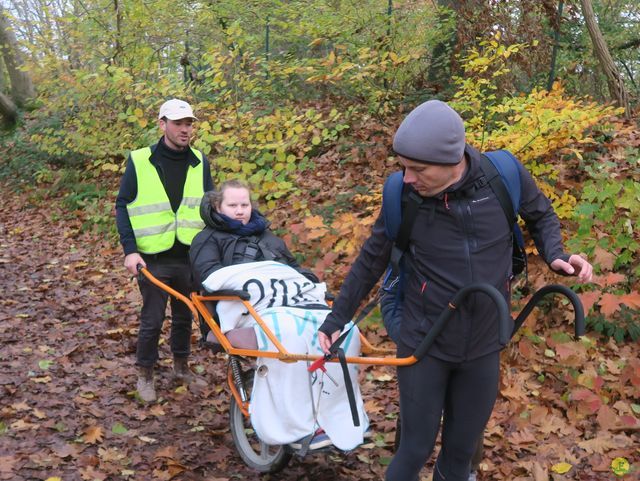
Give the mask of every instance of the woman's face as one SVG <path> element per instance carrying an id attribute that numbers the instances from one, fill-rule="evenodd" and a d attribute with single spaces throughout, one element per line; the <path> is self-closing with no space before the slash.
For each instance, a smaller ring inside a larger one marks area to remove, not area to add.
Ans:
<path id="1" fill-rule="evenodd" d="M 250 221 L 252 209 L 249 191 L 244 188 L 228 187 L 224 190 L 221 203 L 218 207 L 218 212 L 241 222 L 245 225 Z"/>

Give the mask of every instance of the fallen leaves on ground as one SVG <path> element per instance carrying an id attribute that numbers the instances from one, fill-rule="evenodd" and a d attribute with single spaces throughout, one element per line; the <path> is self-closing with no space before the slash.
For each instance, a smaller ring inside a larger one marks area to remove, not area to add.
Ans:
<path id="1" fill-rule="evenodd" d="M 37 201 L 35 192 L 3 193 L 4 202 L 0 206 L 0 281 L 3 294 L 0 300 L 0 373 L 0 480 L 57 479 L 66 480 L 141 479 L 192 480 L 241 479 L 250 480 L 381 479 L 393 453 L 398 394 L 393 368 L 376 366 L 362 369 L 362 389 L 375 434 L 372 443 L 349 454 L 321 454 L 293 460 L 281 475 L 259 475 L 244 465 L 234 449 L 228 422 L 228 396 L 224 358 L 198 349 L 194 332 L 192 366 L 202 373 L 207 385 L 178 389 L 171 379 L 171 357 L 164 332 L 157 384 L 160 401 L 148 407 L 141 404 L 135 394 L 136 371 L 134 364 L 139 296 L 135 282 L 123 271 L 121 250 L 108 239 L 83 230 L 81 216 L 57 211 L 55 199 Z M 602 479 L 614 458 L 624 458 L 636 469 L 640 468 L 639 435 L 640 362 L 637 344 L 618 345 L 587 338 L 577 343 L 555 333 L 565 331 L 564 310 L 554 308 L 545 322 L 527 323 L 503 354 L 500 394 L 487 428 L 481 480 L 546 480 L 550 473 L 563 479 Z M 371 338 L 385 338 L 377 331 Z"/>

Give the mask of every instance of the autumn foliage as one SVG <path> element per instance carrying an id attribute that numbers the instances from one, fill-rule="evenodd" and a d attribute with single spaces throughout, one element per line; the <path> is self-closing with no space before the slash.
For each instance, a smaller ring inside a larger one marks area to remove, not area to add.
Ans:
<path id="1" fill-rule="evenodd" d="M 250 182 L 261 208 L 298 257 L 336 292 L 378 214 L 384 177 L 398 168 L 390 149 L 394 130 L 409 109 L 433 95 L 424 84 L 434 46 L 454 30 L 451 22 L 425 2 L 402 2 L 395 17 L 373 12 L 367 22 L 353 26 L 343 12 L 310 9 L 306 2 L 268 2 L 276 11 L 269 25 L 281 31 L 273 59 L 262 48 L 263 37 L 246 25 L 267 22 L 249 10 L 227 11 L 232 2 L 189 3 L 198 21 L 191 34 L 200 41 L 197 56 L 175 49 L 152 48 L 162 35 L 146 16 L 146 8 L 156 8 L 159 23 L 184 22 L 184 13 L 171 14 L 156 2 L 115 2 L 131 15 L 119 31 L 100 31 L 114 16 L 100 7 L 87 16 L 59 19 L 67 50 L 57 58 L 29 44 L 39 96 L 36 110 L 26 113 L 20 128 L 2 139 L 0 226 L 2 297 L 0 301 L 0 479 L 136 479 L 181 480 L 264 479 L 245 467 L 233 450 L 228 420 L 229 397 L 223 358 L 198 349 L 194 333 L 192 369 L 207 381 L 206 387 L 178 387 L 170 384 L 169 346 L 161 344 L 160 402 L 147 408 L 136 399 L 134 357 L 139 297 L 135 283 L 125 274 L 113 224 L 113 201 L 128 150 L 155 142 L 159 135 L 154 121 L 160 100 L 177 95 L 192 102 L 200 119 L 193 144 L 208 155 L 216 182 L 238 176 Z M 554 83 L 550 91 L 535 86 L 522 93 L 508 89 L 542 54 L 534 39 L 512 43 L 510 30 L 476 39 L 463 37 L 465 48 L 449 52 L 458 71 L 449 84 L 450 101 L 464 116 L 470 143 L 482 150 L 508 148 L 522 160 L 552 200 L 562 222 L 568 247 L 591 258 L 598 274 L 586 287 L 550 273 L 528 238 L 529 278 L 515 283 L 515 309 L 523 305 L 531 288 L 558 281 L 577 290 L 587 312 L 588 336 L 578 341 L 570 339 L 570 307 L 554 300 L 537 309 L 504 352 L 499 401 L 487 428 L 480 480 L 612 480 L 612 460 L 627 459 L 633 469 L 625 479 L 636 479 L 640 468 L 640 364 L 637 344 L 640 337 L 640 246 L 639 129 L 618 119 L 619 109 L 575 95 L 570 81 Z M 383 367 L 363 368 L 361 382 L 375 434 L 372 442 L 347 455 L 325 454 L 294 461 L 278 479 L 381 479 L 392 454 L 398 409 L 394 370 Z M 366 329 L 372 343 L 390 345 L 374 313 Z M 525 9 L 547 8 L 549 2 L 521 2 Z M 353 15 L 360 3 L 336 2 Z M 42 46 L 56 35 L 44 28 Z M 235 13 L 240 20 L 225 23 Z"/>
<path id="2" fill-rule="evenodd" d="M 227 413 L 229 405 L 224 358 L 198 348 L 194 334 L 192 369 L 207 381 L 207 386 L 179 387 L 171 383 L 171 355 L 166 342 L 161 343 L 159 371 L 160 402 L 146 408 L 136 399 L 134 358 L 139 298 L 135 284 L 125 273 L 119 248 L 99 234 L 83 228 L 82 210 L 70 217 L 61 208 L 61 194 L 43 199 L 33 190 L 11 195 L 3 186 L 5 201 L 0 208 L 3 253 L 0 259 L 4 295 L 0 302 L 0 332 L 3 342 L 0 364 L 3 401 L 0 411 L 0 479 L 124 479 L 195 480 L 226 479 L 233 475 L 255 480 L 264 479 L 244 466 L 233 449 Z M 602 342 L 594 335 L 577 342 L 570 340 L 572 314 L 567 306 L 556 305 L 549 311 L 536 311 L 503 353 L 499 401 L 487 428 L 481 480 L 609 479 L 612 460 L 621 457 L 638 466 L 640 366 L 635 343 Z M 362 370 L 362 389 L 375 434 L 372 442 L 346 455 L 324 454 L 293 461 L 277 479 L 380 479 L 393 453 L 398 398 L 393 368 L 367 367 Z M 297 226 L 292 229 L 301 245 L 313 245 L 326 237 L 348 239 L 345 220 L 337 215 L 327 231 L 319 218 L 310 217 L 308 227 Z M 390 343 L 381 327 L 374 325 L 366 331 L 370 340 L 379 346 Z M 610 273 L 596 283 L 611 286 L 623 279 Z M 351 255 L 354 248 L 347 241 L 340 246 L 344 255 Z M 339 261 L 326 257 L 325 271 Z"/>

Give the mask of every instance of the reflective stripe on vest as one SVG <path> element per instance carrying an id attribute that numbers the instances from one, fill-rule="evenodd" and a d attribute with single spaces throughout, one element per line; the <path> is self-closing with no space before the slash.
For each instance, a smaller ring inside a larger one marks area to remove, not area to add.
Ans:
<path id="1" fill-rule="evenodd" d="M 139 252 L 147 254 L 153 254 L 169 250 L 174 244 L 176 237 L 182 244 L 190 245 L 194 236 L 205 227 L 199 213 L 200 202 L 204 194 L 203 183 L 203 169 L 202 154 L 193 148 L 192 151 L 200 161 L 196 167 L 189 165 L 183 191 L 183 197 L 176 214 L 172 210 L 170 202 L 156 168 L 149 160 L 151 155 L 151 149 L 148 147 L 131 152 L 131 159 L 136 172 L 137 184 L 137 195 L 135 200 L 127 205 L 127 209 Z"/>

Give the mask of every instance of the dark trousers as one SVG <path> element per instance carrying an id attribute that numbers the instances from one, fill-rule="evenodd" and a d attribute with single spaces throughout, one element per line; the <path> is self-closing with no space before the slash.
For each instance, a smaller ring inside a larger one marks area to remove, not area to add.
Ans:
<path id="1" fill-rule="evenodd" d="M 433 451 L 442 420 L 441 448 L 434 470 L 433 481 L 468 481 L 472 458 L 476 450 L 478 441 L 491 414 L 497 395 L 499 375 L 499 351 L 474 360 L 463 362 L 447 362 L 428 356 L 413 365 L 398 368 L 398 380 L 400 395 L 401 434 L 399 447 L 386 473 L 386 481 L 417 481 L 420 471 Z"/>
<path id="2" fill-rule="evenodd" d="M 167 301 L 170 294 L 155 286 L 143 276 L 139 281 L 139 286 L 143 302 L 140 317 L 140 325 L 137 346 L 137 365 L 144 367 L 150 367 L 155 365 L 158 360 L 158 345 L 162 327 L 165 317 Z M 174 258 L 150 257 L 144 256 L 147 267 L 151 274 L 180 293 L 188 296 L 192 289 L 191 272 L 188 259 Z M 188 357 L 190 352 L 192 321 L 191 311 L 183 302 L 171 296 L 171 322 L 170 345 L 174 357 Z"/>

